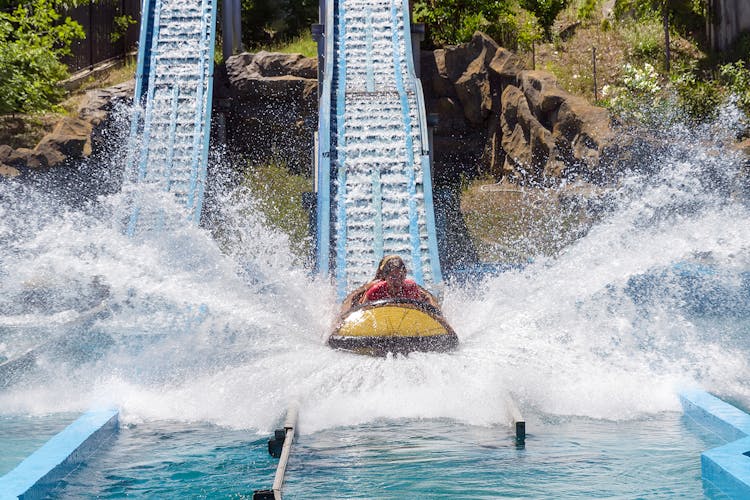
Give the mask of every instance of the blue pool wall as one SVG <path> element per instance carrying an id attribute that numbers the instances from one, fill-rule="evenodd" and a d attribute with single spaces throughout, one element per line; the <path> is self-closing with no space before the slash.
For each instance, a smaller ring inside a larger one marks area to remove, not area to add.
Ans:
<path id="1" fill-rule="evenodd" d="M 107 444 L 118 430 L 119 424 L 119 412 L 115 409 L 88 411 L 28 457 L 14 469 L 0 478 L 0 500 L 23 499 L 44 499 L 56 488 L 60 481 L 86 462 L 88 458 L 102 446 Z"/>
<path id="2" fill-rule="evenodd" d="M 735 499 L 750 499 L 750 415 L 739 409 L 704 391 L 695 390 L 682 392 L 680 398 L 686 415 L 728 443 L 701 454 L 701 467 L 702 479 L 729 497 Z"/>

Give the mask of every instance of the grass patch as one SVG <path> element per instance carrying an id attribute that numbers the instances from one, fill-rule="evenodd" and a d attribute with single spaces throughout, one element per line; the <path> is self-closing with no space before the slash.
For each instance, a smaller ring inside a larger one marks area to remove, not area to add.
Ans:
<path id="1" fill-rule="evenodd" d="M 564 190 L 533 188 L 523 188 L 509 184 L 495 184 L 486 179 L 469 182 L 462 191 L 461 212 L 481 262 L 523 263 L 538 256 L 555 256 L 564 247 L 585 234 L 593 219 L 583 204 L 570 202 L 575 196 L 583 194 Z"/>
<path id="2" fill-rule="evenodd" d="M 317 43 L 313 40 L 311 31 L 285 42 L 264 47 L 262 49 L 270 52 L 289 53 L 299 53 L 306 57 L 317 58 Z"/>
<path id="3" fill-rule="evenodd" d="M 546 70 L 555 75 L 561 87 L 569 92 L 594 102 L 594 82 L 593 49 L 596 48 L 597 98 L 601 98 L 601 90 L 604 85 L 613 85 L 619 83 L 622 77 L 622 69 L 627 59 L 627 42 L 618 30 L 603 30 L 599 22 L 592 20 L 585 22 L 575 30 L 575 35 L 568 39 L 538 45 L 536 51 L 536 68 Z M 528 68 L 532 67 L 531 53 L 520 54 Z"/>
<path id="4" fill-rule="evenodd" d="M 94 73 L 88 77 L 74 90 L 69 95 L 61 104 L 62 108 L 70 115 L 75 114 L 86 92 L 90 90 L 105 88 L 120 84 L 135 78 L 137 63 L 136 57 L 126 57 L 123 63 L 101 71 Z"/>
<path id="5" fill-rule="evenodd" d="M 658 60 L 663 57 L 664 51 L 664 32 L 662 22 L 657 16 L 645 18 L 637 22 L 626 22 L 622 31 L 630 49 L 630 53 L 636 62 L 653 62 Z"/>
<path id="6" fill-rule="evenodd" d="M 298 251 L 298 256 L 304 258 L 308 256 L 311 248 L 308 214 L 303 207 L 302 200 L 303 193 L 311 191 L 311 181 L 306 177 L 292 173 L 284 163 L 274 163 L 266 165 L 249 167 L 246 176 L 246 181 L 257 202 L 256 206 L 270 226 L 283 232 L 289 236 L 293 251 Z"/>

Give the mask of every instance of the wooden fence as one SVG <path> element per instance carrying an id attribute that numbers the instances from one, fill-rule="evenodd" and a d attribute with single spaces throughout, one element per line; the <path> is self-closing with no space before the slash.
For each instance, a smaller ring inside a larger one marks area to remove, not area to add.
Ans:
<path id="1" fill-rule="evenodd" d="M 86 34 L 86 38 L 74 43 L 71 48 L 72 55 L 64 58 L 63 62 L 67 64 L 72 73 L 95 66 L 101 63 L 122 57 L 136 48 L 138 40 L 141 4 L 139 0 L 99 0 L 88 5 L 84 5 L 65 11 L 62 15 L 67 16 L 81 24 Z M 115 23 L 116 17 L 127 15 L 134 19 L 138 23 L 130 25 L 122 36 L 116 41 L 112 42 L 112 36 L 117 30 Z"/>

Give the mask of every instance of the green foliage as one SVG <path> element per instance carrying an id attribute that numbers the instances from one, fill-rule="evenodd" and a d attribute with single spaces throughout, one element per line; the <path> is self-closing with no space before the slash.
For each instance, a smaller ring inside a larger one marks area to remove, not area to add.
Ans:
<path id="1" fill-rule="evenodd" d="M 299 53 L 307 57 L 317 58 L 317 43 L 312 38 L 312 32 L 307 32 L 287 42 L 277 45 L 270 46 L 266 50 L 270 51 L 290 54 Z"/>
<path id="2" fill-rule="evenodd" d="M 543 38 L 543 30 L 534 14 L 527 11 L 523 11 L 515 17 L 517 28 L 517 45 L 523 50 L 530 51 L 534 43 L 540 42 Z"/>
<path id="3" fill-rule="evenodd" d="M 311 24 L 318 20 L 318 0 L 241 0 L 242 30 L 243 41 L 246 46 L 253 47 L 274 44 L 297 37 L 309 29 Z"/>
<path id="4" fill-rule="evenodd" d="M 516 31 L 511 2 L 501 0 L 478 0 L 469 2 L 465 0 L 416 0 L 413 5 L 414 21 L 426 23 L 427 27 L 427 44 L 436 46 L 457 44 L 468 41 L 476 30 L 484 31 L 501 43 L 509 36 L 514 36 Z"/>
<path id="5" fill-rule="evenodd" d="M 578 7 L 577 11 L 577 15 L 578 19 L 585 20 L 593 18 L 594 14 L 599 6 L 600 0 L 582 0 Z"/>
<path id="6" fill-rule="evenodd" d="M 704 77 L 698 73 L 697 60 L 689 64 L 678 68 L 673 72 L 672 83 L 677 94 L 678 104 L 686 119 L 695 122 L 702 122 L 713 118 L 717 115 L 718 109 L 723 100 L 723 92 L 718 82 Z"/>
<path id="7" fill-rule="evenodd" d="M 628 22 L 623 30 L 623 34 L 630 47 L 631 56 L 638 61 L 649 61 L 658 60 L 662 55 L 664 48 L 664 34 L 662 22 L 655 13 L 651 12 L 649 16 L 641 18 L 640 22 Z"/>
<path id="8" fill-rule="evenodd" d="M 27 4 L 18 6 L 10 12 L 0 12 L 0 113 L 32 112 L 49 110 L 64 97 L 64 89 L 58 86 L 59 82 L 68 76 L 67 67 L 60 62 L 60 57 L 69 54 L 71 42 L 85 37 L 82 26 L 68 18 L 61 20 L 57 10 L 61 4 L 61 0 L 32 0 Z"/>
<path id="9" fill-rule="evenodd" d="M 671 24 L 681 32 L 692 32 L 705 29 L 706 15 L 706 5 L 705 0 L 667 0 L 667 6 Z M 617 19 L 631 18 L 637 20 L 647 19 L 655 16 L 661 19 L 664 0 L 616 0 L 614 12 Z"/>
<path id="10" fill-rule="evenodd" d="M 568 0 L 519 0 L 519 5 L 535 15 L 543 29 L 547 40 L 551 40 L 552 36 L 551 29 L 556 18 L 559 12 L 563 10 L 567 6 Z"/>
<path id="11" fill-rule="evenodd" d="M 248 170 L 247 183 L 257 203 L 257 208 L 263 215 L 268 224 L 288 235 L 292 244 L 292 248 L 300 250 L 299 257 L 305 257 L 308 253 L 310 245 L 308 216 L 302 205 L 302 194 L 311 190 L 311 180 L 303 176 L 293 174 L 284 163 L 273 163 L 264 166 L 252 167 Z"/>
<path id="12" fill-rule="evenodd" d="M 740 108 L 750 115 L 750 71 L 742 61 L 720 66 L 721 79 L 713 80 L 700 68 L 697 60 L 686 63 L 677 64 L 671 75 L 669 84 L 663 80 L 652 65 L 645 63 L 641 67 L 628 64 L 623 68 L 624 76 L 620 85 L 611 86 L 607 85 L 602 90 L 605 105 L 624 120 L 637 122 L 642 124 L 659 126 L 674 120 L 696 123 L 705 122 L 716 118 L 719 109 L 729 95 L 734 96 L 735 101 Z"/>
<path id="13" fill-rule="evenodd" d="M 634 66 L 628 63 L 623 68 L 624 76 L 622 80 L 622 85 L 605 85 L 602 89 L 603 103 L 622 119 L 644 124 L 662 124 L 674 115 L 674 107 L 664 92 L 660 76 L 651 64 L 646 63 L 641 66 Z"/>
<path id="14" fill-rule="evenodd" d="M 727 85 L 730 92 L 736 97 L 738 106 L 750 117 L 750 69 L 746 66 L 744 61 L 738 61 L 736 62 L 727 64 L 720 67 L 721 80 Z"/>
<path id="15" fill-rule="evenodd" d="M 129 15 L 121 15 L 119 16 L 115 16 L 113 20 L 114 24 L 114 29 L 110 36 L 110 42 L 115 43 L 123 37 L 127 31 L 130 26 L 137 24 L 137 21 Z"/>

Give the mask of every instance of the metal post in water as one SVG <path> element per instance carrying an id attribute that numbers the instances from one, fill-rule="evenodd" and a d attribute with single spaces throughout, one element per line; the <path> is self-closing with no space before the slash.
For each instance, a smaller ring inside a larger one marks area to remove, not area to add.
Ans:
<path id="1" fill-rule="evenodd" d="M 288 409 L 283 429 L 280 429 L 275 432 L 277 439 L 269 441 L 269 452 L 271 452 L 272 442 L 281 438 L 280 434 L 284 436 L 283 441 L 273 485 L 271 490 L 256 490 L 253 495 L 253 500 L 282 500 L 282 490 L 286 469 L 290 455 L 298 416 L 298 408 L 294 405 Z"/>
<path id="2" fill-rule="evenodd" d="M 520 447 L 525 446 L 526 429 L 525 428 L 525 421 L 517 405 L 509 393 L 506 398 L 506 404 L 508 415 L 514 428 L 516 445 Z"/>
<path id="3" fill-rule="evenodd" d="M 223 60 L 226 62 L 233 54 L 233 32 L 232 9 L 233 0 L 224 0 L 223 5 L 222 34 L 222 40 L 223 44 L 222 49 Z"/>
<path id="4" fill-rule="evenodd" d="M 313 24 L 311 28 L 312 32 L 312 36 L 317 45 L 317 59 L 318 97 L 320 98 L 322 91 L 322 85 L 324 76 L 325 58 L 325 44 L 326 28 L 325 24 L 326 16 L 326 0 L 319 0 L 319 19 L 318 23 Z"/>
<path id="5" fill-rule="evenodd" d="M 240 52 L 243 50 L 242 39 L 241 14 L 241 0 L 232 0 L 233 19 L 233 42 L 232 47 L 235 52 Z"/>
<path id="6" fill-rule="evenodd" d="M 240 0 L 224 0 L 222 26 L 223 41 L 222 54 L 225 61 L 235 53 L 242 50 L 241 35 L 241 9 Z"/>

